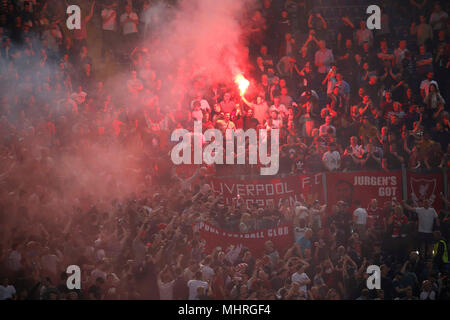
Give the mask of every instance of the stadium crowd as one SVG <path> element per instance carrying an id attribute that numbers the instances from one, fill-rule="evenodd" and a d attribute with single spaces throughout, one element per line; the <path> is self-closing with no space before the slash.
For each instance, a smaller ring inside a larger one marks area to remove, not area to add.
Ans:
<path id="1" fill-rule="evenodd" d="M 154 53 L 145 40 L 154 43 L 166 19 L 175 18 L 176 14 L 154 15 L 154 1 L 91 1 L 83 6 L 81 29 L 69 33 L 54 1 L 3 1 L 0 13 L 1 58 L 0 157 L 0 299 L 234 299 L 245 300 L 278 299 L 336 300 L 449 299 L 448 270 L 449 219 L 447 211 L 438 212 L 425 201 L 420 207 L 394 199 L 386 203 L 359 203 L 353 212 L 345 201 L 332 206 L 316 202 L 268 207 L 246 207 L 242 199 L 229 205 L 208 186 L 208 176 L 252 173 L 237 166 L 203 166 L 187 173 L 174 167 L 170 159 L 170 133 L 177 128 L 193 129 L 193 120 L 202 121 L 204 129 L 280 129 L 280 175 L 328 171 L 397 170 L 403 167 L 420 172 L 450 167 L 448 102 L 450 56 L 448 2 L 412 1 L 383 5 L 382 30 L 368 30 L 365 21 L 355 21 L 344 15 L 336 38 L 329 39 L 327 19 L 314 6 L 315 0 L 258 1 L 259 6 L 249 6 L 242 23 L 251 64 L 245 74 L 251 84 L 246 94 L 241 96 L 234 83 L 212 83 L 197 74 L 188 59 L 172 60 L 167 52 Z M 264 256 L 254 256 L 248 248 L 231 246 L 204 252 L 204 241 L 191 225 L 204 220 L 229 231 L 249 232 L 291 221 L 295 230 L 291 248 L 279 248 L 267 240 Z M 366 289 L 366 267 L 373 264 L 381 267 L 381 290 Z M 82 289 L 68 290 L 66 267 L 77 264 L 82 270 Z M 105 67 L 114 66 L 126 78 L 119 93 Z M 100 57 L 92 57 L 89 36 L 94 33 L 100 34 Z M 171 88 L 184 82 L 191 90 L 179 97 Z M 174 9 L 177 1 L 165 1 Z"/>

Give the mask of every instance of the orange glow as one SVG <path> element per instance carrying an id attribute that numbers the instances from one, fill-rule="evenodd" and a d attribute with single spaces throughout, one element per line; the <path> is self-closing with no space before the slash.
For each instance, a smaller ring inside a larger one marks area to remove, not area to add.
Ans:
<path id="1" fill-rule="evenodd" d="M 243 96 L 245 93 L 250 84 L 250 82 L 246 79 L 245 78 L 242 74 L 240 74 L 235 77 L 235 82 L 238 86 L 240 91 L 240 95 Z"/>

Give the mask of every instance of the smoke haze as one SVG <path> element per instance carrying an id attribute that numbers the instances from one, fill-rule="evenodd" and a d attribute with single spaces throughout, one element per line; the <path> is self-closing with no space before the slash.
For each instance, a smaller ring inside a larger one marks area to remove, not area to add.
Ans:
<path id="1" fill-rule="evenodd" d="M 9 122 L 16 125 L 13 134 L 4 137 L 6 143 L 2 148 L 2 161 L 4 165 L 1 174 L 0 195 L 3 203 L 14 214 L 24 209 L 9 207 L 10 203 L 22 203 L 31 215 L 52 212 L 55 207 L 62 212 L 72 210 L 73 205 L 81 207 L 94 204 L 104 208 L 114 199 L 123 199 L 133 193 L 148 189 L 156 178 L 152 176 L 156 171 L 161 172 L 166 163 L 151 160 L 159 156 L 157 148 L 135 132 L 121 132 L 121 141 L 98 138 L 95 131 L 99 126 L 114 121 L 99 110 L 94 118 L 81 114 L 75 123 L 70 121 L 73 106 L 64 92 L 65 80 L 60 65 L 61 57 L 48 57 L 35 45 L 35 56 L 14 58 L 17 70 L 7 60 L 2 61 L 1 87 L 4 92 L 2 103 L 5 112 L 0 125 L 8 132 Z M 117 74 L 105 83 L 106 92 L 112 96 L 112 104 L 117 105 L 124 115 L 141 112 L 147 108 L 153 107 L 158 100 L 163 108 L 174 108 L 180 102 L 189 113 L 188 99 L 205 89 L 207 85 L 222 83 L 232 86 L 236 75 L 245 72 L 248 61 L 248 50 L 246 46 L 245 11 L 251 1 L 229 0 L 214 1 L 208 0 L 186 0 L 171 9 L 160 3 L 152 7 L 151 16 L 156 17 L 151 34 L 141 42 L 140 46 L 148 49 L 150 69 L 156 73 L 161 81 L 157 86 L 156 93 L 149 93 L 154 99 L 140 99 L 128 93 L 126 83 L 131 74 Z M 16 138 L 21 142 L 13 155 L 8 147 Z M 25 61 L 32 62 L 37 65 L 36 72 L 30 72 Z M 94 88 L 82 87 L 83 91 L 95 92 Z M 20 86 L 12 87 L 12 82 L 20 80 Z M 92 94 L 88 94 L 86 103 L 89 107 Z M 74 87 L 71 94 L 76 93 L 79 89 Z M 49 117 L 55 120 L 53 124 L 48 122 Z M 30 43 L 38 43 L 30 36 Z M 34 93 L 30 88 L 39 88 Z M 164 174 L 158 179 L 167 179 Z M 22 78 L 22 73 L 29 75 Z M 144 70 L 138 69 L 138 74 Z"/>

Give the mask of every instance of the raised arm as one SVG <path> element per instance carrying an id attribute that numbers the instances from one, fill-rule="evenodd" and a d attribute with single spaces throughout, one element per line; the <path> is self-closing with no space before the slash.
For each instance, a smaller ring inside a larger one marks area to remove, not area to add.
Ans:
<path id="1" fill-rule="evenodd" d="M 405 200 L 402 201 L 402 206 L 406 209 L 410 211 L 415 212 L 415 208 L 407 204 Z"/>
<path id="2" fill-rule="evenodd" d="M 327 23 L 323 17 L 322 17 L 320 13 L 316 16 L 321 20 L 321 21 L 323 25 L 323 28 L 326 29 L 327 29 Z"/>
<path id="3" fill-rule="evenodd" d="M 95 3 L 95 1 L 92 2 L 94 3 L 92 3 L 89 15 L 85 18 L 85 22 L 87 23 L 92 19 L 94 11 Z"/>
<path id="4" fill-rule="evenodd" d="M 254 107 L 253 103 L 249 102 L 245 97 L 243 94 L 242 98 L 243 102 L 248 106 L 252 108 Z"/>
<path id="5" fill-rule="evenodd" d="M 312 29 L 313 28 L 312 23 L 313 14 L 312 13 L 309 15 L 308 22 L 308 27 Z"/>
<path id="6" fill-rule="evenodd" d="M 450 201 L 446 198 L 442 192 L 441 191 L 440 196 L 445 205 L 448 207 L 450 206 Z"/>

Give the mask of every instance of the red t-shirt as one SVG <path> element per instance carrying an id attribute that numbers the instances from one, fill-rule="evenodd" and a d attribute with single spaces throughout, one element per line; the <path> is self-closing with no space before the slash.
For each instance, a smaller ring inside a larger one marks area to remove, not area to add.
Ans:
<path id="1" fill-rule="evenodd" d="M 341 277 L 341 273 L 334 269 L 331 273 L 329 273 L 323 272 L 322 276 L 325 283 L 328 287 L 337 289 L 338 285 L 339 280 L 340 282 Z"/>
<path id="2" fill-rule="evenodd" d="M 80 29 L 75 29 L 73 33 L 74 39 L 78 40 L 82 40 L 87 39 L 87 25 L 85 20 L 81 18 Z"/>
<path id="3" fill-rule="evenodd" d="M 378 207 L 374 209 L 370 206 L 367 208 L 368 218 L 367 224 L 368 228 L 372 228 L 376 227 L 381 228 L 383 227 L 384 214 L 384 210 L 383 209 Z"/>
<path id="4" fill-rule="evenodd" d="M 402 234 L 401 230 L 403 225 L 407 224 L 408 222 L 408 220 L 406 216 L 405 215 L 401 216 L 397 214 L 394 214 L 393 217 L 393 223 L 392 236 L 398 236 Z"/>
<path id="5" fill-rule="evenodd" d="M 222 293 L 222 290 L 224 291 L 225 291 L 225 282 L 223 278 L 219 276 L 216 276 L 214 279 L 213 284 L 213 288 L 215 296 L 215 299 L 220 300 L 226 299 L 225 298 Z M 221 290 L 220 289 L 221 287 L 223 289 Z"/>

